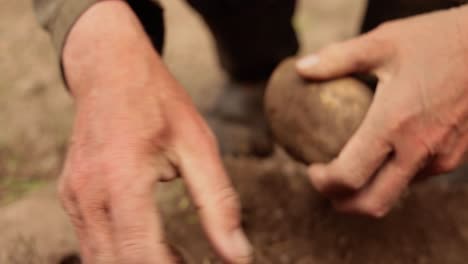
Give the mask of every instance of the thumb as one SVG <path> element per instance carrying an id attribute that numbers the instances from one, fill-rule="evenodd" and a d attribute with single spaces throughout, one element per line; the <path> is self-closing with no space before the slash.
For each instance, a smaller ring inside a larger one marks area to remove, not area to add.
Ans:
<path id="1" fill-rule="evenodd" d="M 310 55 L 298 60 L 296 67 L 299 74 L 305 78 L 308 78 L 321 80 L 337 78 L 354 73 L 369 72 L 380 66 L 380 65 L 388 56 L 390 50 L 384 42 L 375 38 L 373 32 L 341 43 L 332 44 L 315 54 Z"/>

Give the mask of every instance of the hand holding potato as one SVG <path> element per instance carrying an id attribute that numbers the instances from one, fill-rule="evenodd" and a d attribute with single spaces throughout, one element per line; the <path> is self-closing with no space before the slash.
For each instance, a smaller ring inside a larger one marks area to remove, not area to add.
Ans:
<path id="1" fill-rule="evenodd" d="M 310 165 L 310 178 L 315 187 L 331 199 L 337 209 L 347 212 L 355 212 L 380 217 L 385 215 L 394 205 L 410 183 L 418 177 L 437 174 L 452 170 L 462 163 L 468 144 L 468 6 L 388 23 L 365 35 L 342 43 L 332 45 L 324 49 L 317 54 L 306 57 L 297 63 L 297 70 L 305 78 L 315 80 L 326 80 L 359 72 L 375 74 L 380 80 L 371 106 L 362 124 L 335 160 L 329 163 Z"/>

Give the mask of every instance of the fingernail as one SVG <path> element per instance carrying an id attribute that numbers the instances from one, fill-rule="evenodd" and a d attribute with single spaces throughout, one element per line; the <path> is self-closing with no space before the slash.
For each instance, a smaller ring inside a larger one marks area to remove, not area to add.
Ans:
<path id="1" fill-rule="evenodd" d="M 236 229 L 232 234 L 231 238 L 233 249 L 241 263 L 250 263 L 251 261 L 253 251 L 249 241 L 243 231 L 239 229 Z"/>
<path id="2" fill-rule="evenodd" d="M 315 55 L 310 55 L 308 56 L 303 58 L 297 61 L 296 65 L 298 69 L 302 70 L 306 70 L 317 65 L 318 64 L 320 60 L 319 56 Z"/>

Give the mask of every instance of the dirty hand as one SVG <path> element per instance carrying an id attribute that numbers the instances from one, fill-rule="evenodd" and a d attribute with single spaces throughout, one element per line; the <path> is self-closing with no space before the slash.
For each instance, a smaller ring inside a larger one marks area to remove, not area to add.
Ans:
<path id="1" fill-rule="evenodd" d="M 411 182 L 418 178 L 450 171 L 462 163 L 468 144 L 468 7 L 454 9 L 387 23 L 367 34 L 346 42 L 332 45 L 313 55 L 304 58 L 297 63 L 298 72 L 306 78 L 317 79 L 329 79 L 358 72 L 373 73 L 380 79 L 373 103 L 361 126 L 336 159 L 328 164 L 315 164 L 310 167 L 309 174 L 314 186 L 332 200 L 335 207 L 340 211 L 366 214 L 376 217 L 381 217 L 388 213 Z"/>
<path id="2" fill-rule="evenodd" d="M 161 222 L 155 207 L 154 191 L 158 182 L 170 180 L 178 175 L 182 176 L 191 193 L 207 234 L 218 253 L 228 263 L 247 263 L 251 254 L 248 242 L 240 226 L 239 202 L 220 160 L 215 139 L 207 126 L 195 109 L 188 96 L 170 74 L 153 48 L 138 20 L 124 1 L 103 1 L 95 5 L 82 16 L 71 32 L 64 50 L 63 59 L 65 73 L 72 93 L 76 100 L 77 111 L 72 140 L 60 184 L 60 193 L 65 209 L 73 221 L 80 243 L 82 257 L 85 263 L 173 263 L 174 261 L 163 234 Z"/>

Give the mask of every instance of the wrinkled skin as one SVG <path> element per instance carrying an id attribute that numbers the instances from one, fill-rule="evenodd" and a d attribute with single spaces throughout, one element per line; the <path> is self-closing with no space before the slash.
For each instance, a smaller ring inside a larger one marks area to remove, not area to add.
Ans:
<path id="1" fill-rule="evenodd" d="M 63 54 L 63 63 L 68 83 L 76 103 L 76 118 L 71 142 L 60 184 L 60 195 L 65 208 L 75 227 L 80 242 L 82 259 L 86 263 L 175 263 L 174 259 L 164 238 L 162 227 L 154 202 L 154 192 L 158 182 L 171 180 L 178 176 L 183 178 L 198 209 L 208 237 L 221 257 L 228 263 L 248 263 L 252 252 L 240 225 L 239 201 L 222 165 L 213 135 L 192 104 L 188 96 L 167 70 L 151 44 L 138 20 L 124 1 L 110 0 L 97 3 L 81 17 L 70 33 Z"/>
<path id="2" fill-rule="evenodd" d="M 307 79 L 328 79 L 358 72 L 368 72 L 377 75 L 380 81 L 371 107 L 363 123 L 335 160 L 327 164 L 311 164 L 309 172 L 311 180 L 317 189 L 332 200 L 336 208 L 342 211 L 365 214 L 377 217 L 381 217 L 388 213 L 411 183 L 417 179 L 450 171 L 454 169 L 463 162 L 468 142 L 468 6 L 387 23 L 363 36 L 327 47 L 316 54 L 306 57 L 297 63 L 298 72 Z"/>

